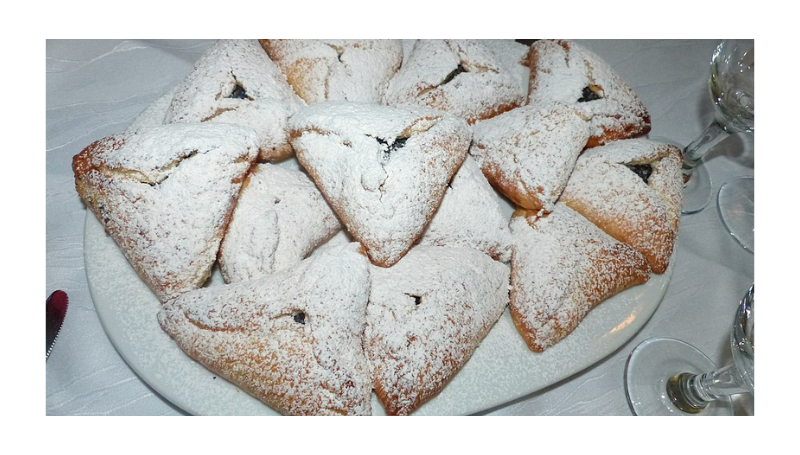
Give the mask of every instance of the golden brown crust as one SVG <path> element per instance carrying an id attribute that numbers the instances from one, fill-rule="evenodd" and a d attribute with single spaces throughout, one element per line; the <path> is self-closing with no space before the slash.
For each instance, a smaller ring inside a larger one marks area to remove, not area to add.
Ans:
<path id="1" fill-rule="evenodd" d="M 515 110 L 481 122 L 473 127 L 473 142 L 469 152 L 479 163 L 484 173 L 493 186 L 519 206 L 532 210 L 551 210 L 565 186 L 576 160 L 583 149 L 590 134 L 590 124 L 578 109 L 563 103 L 554 103 L 540 106 L 524 106 Z"/>
<path id="2" fill-rule="evenodd" d="M 282 414 L 293 415 L 371 415 L 371 378 L 361 338 L 364 329 L 369 288 L 368 260 L 358 252 L 358 245 L 353 243 L 327 250 L 300 263 L 295 267 L 256 279 L 230 285 L 199 289 L 166 303 L 158 315 L 159 324 L 185 352 L 212 371 L 232 382 Z"/>
<path id="3" fill-rule="evenodd" d="M 654 273 L 663 274 L 669 265 L 677 235 L 681 201 L 681 152 L 677 147 L 640 139 L 630 139 L 613 143 L 587 151 L 579 160 L 560 200 L 591 221 L 614 238 L 631 246 L 643 255 Z M 652 171 L 647 183 L 627 166 L 650 166 Z"/>
<path id="4" fill-rule="evenodd" d="M 643 257 L 629 246 L 613 239 L 569 207 L 559 203 L 554 211 L 543 217 L 534 212 L 517 210 L 510 224 L 516 240 L 511 265 L 510 312 L 516 328 L 532 351 L 541 352 L 558 342 L 573 331 L 593 308 L 606 299 L 632 286 L 644 283 L 649 279 L 649 269 Z"/>
<path id="5" fill-rule="evenodd" d="M 365 349 L 372 365 L 375 392 L 389 415 L 408 415 L 440 392 L 466 362 L 502 314 L 508 302 L 508 268 L 473 248 L 454 247 L 419 246 L 412 249 L 404 259 L 389 269 L 375 268 L 371 271 L 372 283 L 365 335 Z"/>
<path id="6" fill-rule="evenodd" d="M 646 109 L 630 86 L 602 59 L 582 46 L 568 40 L 539 40 L 531 45 L 529 56 L 531 75 L 529 82 L 527 104 L 536 104 L 558 101 L 571 104 L 587 113 L 593 120 L 593 131 L 586 148 L 599 146 L 617 140 L 643 136 L 650 132 L 651 126 L 650 116 Z M 598 95 L 595 99 L 584 101 L 585 90 L 589 88 Z"/>
<path id="7" fill-rule="evenodd" d="M 418 40 L 407 60 L 391 81 L 384 97 L 383 103 L 390 105 L 410 104 L 429 107 L 448 112 L 463 118 L 470 124 L 497 116 L 521 105 L 525 97 L 513 75 L 498 60 L 491 50 L 479 40 Z"/>
<path id="8" fill-rule="evenodd" d="M 210 274 L 221 240 L 231 216 L 244 176 L 258 153 L 255 132 L 238 126 L 219 124 L 178 124 L 145 128 L 105 138 L 90 145 L 72 159 L 77 192 L 118 245 L 138 274 L 162 302 L 202 285 Z"/>

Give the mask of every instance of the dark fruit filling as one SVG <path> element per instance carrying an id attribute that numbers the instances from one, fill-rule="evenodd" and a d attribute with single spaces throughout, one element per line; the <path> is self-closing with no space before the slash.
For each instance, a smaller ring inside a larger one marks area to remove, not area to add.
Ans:
<path id="1" fill-rule="evenodd" d="M 234 88 L 233 92 L 227 97 L 229 98 L 244 99 L 249 99 L 249 98 L 245 90 L 241 85 L 237 83 Z"/>
<path id="2" fill-rule="evenodd" d="M 602 90 L 599 86 L 589 85 L 591 86 L 584 87 L 582 91 L 582 96 L 578 100 L 578 102 L 586 102 L 595 100 L 602 99 L 600 92 Z"/>
<path id="3" fill-rule="evenodd" d="M 303 312 L 299 312 L 293 315 L 293 317 L 294 321 L 300 324 L 306 325 L 305 324 L 305 313 Z"/>
<path id="4" fill-rule="evenodd" d="M 458 75 L 467 71 L 460 63 L 455 70 L 454 70 L 443 80 L 442 85 L 447 83 L 451 81 Z"/>
<path id="5" fill-rule="evenodd" d="M 626 165 L 629 169 L 640 177 L 645 183 L 649 183 L 649 179 L 651 175 L 653 170 L 651 164 L 639 164 L 635 165 Z"/>
<path id="6" fill-rule="evenodd" d="M 408 139 L 407 137 L 397 137 L 394 142 L 390 145 L 387 141 L 380 138 L 376 138 L 379 144 L 380 144 L 386 148 L 383 151 L 386 157 L 395 151 L 405 146 L 405 144 Z"/>

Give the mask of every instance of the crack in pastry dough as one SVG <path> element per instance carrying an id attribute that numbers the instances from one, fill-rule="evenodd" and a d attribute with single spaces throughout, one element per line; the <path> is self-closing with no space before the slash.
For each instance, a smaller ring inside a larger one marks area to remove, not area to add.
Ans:
<path id="1" fill-rule="evenodd" d="M 254 99 L 248 93 L 244 86 L 237 78 L 233 73 L 231 73 L 234 83 L 233 89 L 231 91 L 225 98 L 236 99 L 240 99 L 253 101 Z"/>
<path id="2" fill-rule="evenodd" d="M 191 150 L 183 156 L 181 156 L 151 173 L 146 173 L 140 170 L 102 165 L 95 166 L 94 169 L 106 177 L 110 178 L 117 177 L 125 177 L 156 188 L 169 178 L 175 171 L 181 163 L 197 155 L 198 150 Z"/>

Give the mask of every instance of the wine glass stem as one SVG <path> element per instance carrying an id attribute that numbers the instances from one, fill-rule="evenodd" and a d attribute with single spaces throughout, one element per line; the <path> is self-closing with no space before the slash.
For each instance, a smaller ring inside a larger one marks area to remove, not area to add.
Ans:
<path id="1" fill-rule="evenodd" d="M 681 373 L 669 379 L 667 386 L 667 392 L 673 404 L 684 412 L 697 413 L 701 411 L 711 402 L 725 396 L 752 391 L 744 382 L 735 365 L 733 363 L 713 372 L 701 374 Z"/>
<path id="2" fill-rule="evenodd" d="M 708 126 L 702 134 L 685 148 L 683 152 L 683 168 L 684 182 L 688 181 L 691 176 L 694 169 L 706 153 L 717 144 L 730 135 L 723 128 L 716 120 Z"/>

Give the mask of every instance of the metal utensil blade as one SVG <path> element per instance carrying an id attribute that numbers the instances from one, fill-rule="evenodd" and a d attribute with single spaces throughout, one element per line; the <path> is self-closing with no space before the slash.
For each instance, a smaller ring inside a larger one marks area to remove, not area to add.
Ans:
<path id="1" fill-rule="evenodd" d="M 48 358 L 52 350 L 64 321 L 68 306 L 68 296 L 64 291 L 58 290 L 50 295 L 46 301 L 46 342 L 47 346 L 46 359 Z"/>

